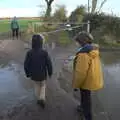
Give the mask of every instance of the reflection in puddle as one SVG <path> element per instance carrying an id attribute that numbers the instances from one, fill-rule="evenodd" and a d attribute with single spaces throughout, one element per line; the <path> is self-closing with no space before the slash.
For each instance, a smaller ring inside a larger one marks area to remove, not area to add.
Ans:
<path id="1" fill-rule="evenodd" d="M 105 109 L 111 116 L 111 120 L 115 120 L 119 117 L 120 117 L 119 113 L 120 109 L 120 93 L 119 95 L 120 87 L 120 53 L 118 52 L 114 53 L 106 52 L 107 53 L 102 53 L 102 61 L 104 65 L 104 79 L 105 85 L 103 90 L 99 92 L 98 96 L 101 102 Z"/>
<path id="2" fill-rule="evenodd" d="M 21 92 L 25 90 L 25 89 L 27 90 L 31 88 L 32 88 L 30 84 L 32 82 L 27 80 L 26 79 L 23 72 L 22 71 L 23 68 L 19 65 L 14 63 L 15 62 L 10 62 L 9 64 L 5 66 L 3 65 L 1 66 L 0 71 L 0 93 L 15 92 Z"/>
<path id="3" fill-rule="evenodd" d="M 30 80 L 26 80 L 25 76 L 24 78 L 23 67 L 17 64 L 12 61 L 8 64 L 4 65 L 1 67 L 0 68 L 0 111 L 7 110 L 8 108 L 6 107 L 19 103 L 19 101 L 24 99 L 28 96 L 32 94 L 31 93 L 32 88 L 33 88 Z"/>

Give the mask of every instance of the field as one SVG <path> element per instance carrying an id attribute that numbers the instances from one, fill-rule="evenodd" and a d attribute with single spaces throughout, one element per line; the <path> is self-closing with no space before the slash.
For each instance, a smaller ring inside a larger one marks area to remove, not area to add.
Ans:
<path id="1" fill-rule="evenodd" d="M 21 18 L 19 19 L 18 20 L 20 26 L 20 30 L 22 30 L 27 29 L 29 21 L 30 22 L 37 22 L 41 20 L 37 18 L 36 19 L 28 18 L 24 19 L 26 18 Z M 4 33 L 10 31 L 10 24 L 11 20 L 7 19 L 4 19 L 0 20 L 0 33 Z"/>
<path id="2" fill-rule="evenodd" d="M 40 32 L 38 33 L 43 32 L 47 32 L 56 30 L 58 26 L 55 25 L 49 26 L 45 24 L 45 25 L 42 25 L 41 21 L 42 23 L 42 18 L 40 21 L 40 18 L 18 18 L 18 22 L 20 27 L 20 31 L 27 30 L 28 26 L 29 23 L 40 22 L 39 26 L 38 24 L 35 25 L 34 23 L 34 31 L 35 33 Z M 69 35 L 67 31 L 62 31 L 51 35 L 47 35 L 45 36 L 46 40 L 49 40 L 53 39 L 51 40 L 56 41 L 56 39 L 58 44 L 66 45 L 70 43 L 71 41 L 69 37 Z M 11 31 L 11 27 L 10 22 L 11 24 L 11 19 L 0 19 L 0 39 L 6 39 L 11 37 L 11 32 L 8 31 Z M 28 39 L 28 38 L 32 36 L 28 34 L 27 36 L 25 33 L 25 37 L 23 33 L 22 35 L 21 33 L 22 39 Z M 41 28 L 41 24 L 42 26 Z"/>

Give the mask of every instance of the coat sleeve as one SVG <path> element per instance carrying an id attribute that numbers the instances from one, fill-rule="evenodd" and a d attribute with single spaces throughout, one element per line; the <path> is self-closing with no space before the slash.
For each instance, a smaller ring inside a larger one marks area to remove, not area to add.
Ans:
<path id="1" fill-rule="evenodd" d="M 27 77 L 31 77 L 30 72 L 30 67 L 29 69 L 31 58 L 30 53 L 29 51 L 26 55 L 24 63 L 24 70 Z"/>
<path id="2" fill-rule="evenodd" d="M 17 22 L 17 26 L 19 30 L 20 27 L 18 21 Z"/>
<path id="3" fill-rule="evenodd" d="M 12 30 L 13 28 L 13 21 L 11 21 L 10 26 Z"/>
<path id="4" fill-rule="evenodd" d="M 46 63 L 48 74 L 50 77 L 52 76 L 53 72 L 52 62 L 50 56 L 49 57 L 48 52 L 46 58 Z"/>
<path id="5" fill-rule="evenodd" d="M 87 76 L 90 63 L 90 59 L 88 55 L 83 53 L 82 55 L 82 53 L 78 55 L 76 61 L 74 73 L 73 86 L 73 88 L 81 88 L 81 87 L 85 80 Z"/>

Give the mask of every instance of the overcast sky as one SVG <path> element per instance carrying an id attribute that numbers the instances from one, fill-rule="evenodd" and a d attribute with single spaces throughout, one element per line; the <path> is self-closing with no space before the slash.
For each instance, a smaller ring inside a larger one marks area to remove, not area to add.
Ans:
<path id="1" fill-rule="evenodd" d="M 15 16 L 20 17 L 29 17 L 40 16 L 40 14 L 41 14 L 43 10 L 44 12 L 44 7 L 38 7 L 38 5 L 46 6 L 45 5 L 45 0 L 0 0 L 0 17 L 11 17 Z M 62 4 L 66 5 L 68 12 L 68 14 L 73 10 L 79 5 L 87 5 L 87 1 L 89 0 L 55 0 L 55 1 L 53 5 L 53 10 L 55 9 L 57 5 L 62 5 Z M 110 13 L 112 12 L 117 15 L 120 16 L 120 0 L 108 0 L 106 4 L 104 6 L 102 10 L 105 12 Z M 98 0 L 100 1 L 102 0 Z"/>

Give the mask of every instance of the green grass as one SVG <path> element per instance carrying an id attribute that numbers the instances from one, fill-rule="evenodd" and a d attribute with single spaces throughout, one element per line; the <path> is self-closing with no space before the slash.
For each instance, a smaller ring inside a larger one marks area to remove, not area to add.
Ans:
<path id="1" fill-rule="evenodd" d="M 30 22 L 38 22 L 41 20 L 37 19 L 19 19 L 18 21 L 20 26 L 20 30 L 24 30 L 27 29 L 29 21 Z M 11 20 L 0 20 L 0 33 L 2 33 L 7 32 L 11 30 L 10 28 L 10 24 Z"/>

